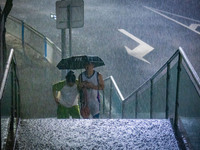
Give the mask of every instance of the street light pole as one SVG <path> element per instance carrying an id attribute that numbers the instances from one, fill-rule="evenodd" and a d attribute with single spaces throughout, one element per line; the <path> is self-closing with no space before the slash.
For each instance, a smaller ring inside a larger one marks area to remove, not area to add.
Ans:
<path id="1" fill-rule="evenodd" d="M 72 31 L 71 20 L 72 16 L 71 9 L 71 5 L 70 3 L 67 7 L 67 19 L 69 31 L 69 57 L 71 57 L 72 53 Z M 67 58 L 67 54 L 66 39 L 66 29 L 61 29 L 61 38 L 63 39 L 61 39 L 62 59 L 63 59 Z M 66 71 L 62 71 L 62 79 L 65 77 Z"/>
<path id="2" fill-rule="evenodd" d="M 67 51 L 66 44 L 66 29 L 61 29 L 61 47 L 62 55 L 62 59 L 65 59 L 67 57 L 66 52 Z M 63 70 L 62 69 L 61 78 L 64 79 L 66 72 L 67 71 Z"/>
<path id="3" fill-rule="evenodd" d="M 69 57 L 73 54 L 71 54 L 72 52 L 72 34 L 71 19 L 71 5 L 68 5 L 67 10 L 68 25 L 69 31 Z M 61 45 L 62 55 L 62 59 L 68 58 L 67 57 L 67 53 L 66 38 L 66 29 L 61 29 Z M 62 72 L 62 78 L 63 80 L 66 74 L 66 72 L 64 69 Z"/>
<path id="4" fill-rule="evenodd" d="M 67 15 L 68 13 L 68 21 L 69 35 L 69 57 L 71 57 L 72 53 L 72 28 L 71 23 L 72 15 L 71 10 L 71 6 L 70 4 L 67 8 L 68 12 Z"/>

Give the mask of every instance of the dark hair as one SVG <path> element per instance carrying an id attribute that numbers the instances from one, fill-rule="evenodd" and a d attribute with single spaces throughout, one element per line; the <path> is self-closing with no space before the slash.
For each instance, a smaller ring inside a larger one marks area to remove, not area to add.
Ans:
<path id="1" fill-rule="evenodd" d="M 73 71 L 69 71 L 66 76 L 67 77 L 65 77 L 67 82 L 70 82 L 75 83 L 76 79 L 76 76 L 75 76 Z"/>

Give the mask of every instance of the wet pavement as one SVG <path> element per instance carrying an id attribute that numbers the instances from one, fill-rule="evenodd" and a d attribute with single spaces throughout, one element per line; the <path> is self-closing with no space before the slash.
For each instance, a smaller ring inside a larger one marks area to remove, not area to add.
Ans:
<path id="1" fill-rule="evenodd" d="M 158 149 L 171 149 L 175 150 L 179 149 L 169 120 L 144 120 L 136 119 L 138 120 L 116 119 L 101 119 L 99 120 L 91 119 L 86 120 L 82 119 L 58 119 L 52 119 L 34 119 L 22 120 L 17 134 L 17 143 L 18 149 L 42 150 L 47 149 L 58 150 L 79 149 L 83 150 L 94 149 L 104 150 L 111 149 L 124 149 L 132 149 L 136 150 L 151 149 L 153 150 Z"/>

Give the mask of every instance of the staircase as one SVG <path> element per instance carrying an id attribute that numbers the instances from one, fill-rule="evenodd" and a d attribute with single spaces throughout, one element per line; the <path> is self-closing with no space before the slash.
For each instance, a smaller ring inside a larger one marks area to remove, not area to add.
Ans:
<path id="1" fill-rule="evenodd" d="M 200 124 L 199 120 L 200 116 L 200 80 L 181 48 L 178 49 L 174 54 L 161 68 L 157 73 L 135 91 L 125 98 L 121 94 L 112 76 L 105 79 L 105 89 L 101 94 L 102 103 L 101 108 L 101 119 L 97 120 L 83 119 L 76 120 L 70 119 L 60 119 L 52 118 L 53 112 L 56 112 L 56 106 L 49 97 L 52 97 L 50 89 L 41 88 L 37 88 L 41 81 L 38 77 L 42 77 L 48 81 L 52 81 L 51 77 L 45 75 L 52 73 L 51 67 L 48 62 L 56 63 L 56 61 L 59 56 L 52 45 L 45 37 L 38 36 L 40 42 L 37 42 L 37 38 L 32 39 L 28 37 L 28 47 L 34 48 L 34 44 L 38 44 L 37 47 L 42 47 L 45 40 L 45 53 L 42 48 L 34 52 L 26 48 L 27 45 L 19 45 L 20 33 L 17 40 L 11 40 L 18 51 L 18 56 L 24 59 L 32 57 L 35 61 L 25 60 L 29 65 L 22 64 L 22 59 L 18 59 L 21 64 L 20 75 L 36 75 L 28 79 L 21 81 L 23 86 L 19 87 L 19 81 L 17 77 L 15 58 L 7 65 L 13 67 L 6 67 L 9 75 L 5 75 L 6 80 L 6 84 L 1 87 L 0 97 L 1 107 L 1 149 L 11 149 L 12 145 L 16 149 L 28 149 L 33 150 L 53 149 L 57 150 L 68 149 L 158 149 L 200 149 L 200 133 L 199 128 Z M 15 27 L 13 22 L 10 24 L 12 29 L 10 33 L 15 32 Z M 36 34 L 33 29 L 26 28 L 31 34 L 26 35 Z M 38 68 L 38 60 L 43 61 L 42 65 Z M 49 82 L 45 82 L 43 86 L 50 87 Z M 43 96 L 43 89 L 49 96 Z M 18 25 L 22 22 L 13 21 Z M 30 79 L 37 85 L 31 84 Z M 21 93 L 21 99 L 19 95 L 21 91 L 27 93 Z M 29 50 L 30 54 L 24 54 Z M 13 138 L 11 146 L 9 142 Z M 43 52 L 46 57 L 42 57 Z M 41 95 L 36 95 L 39 91 Z M 11 139 L 10 135 L 14 135 Z M 23 36 L 23 43 L 25 44 Z M 25 28 L 23 23 L 22 27 Z M 51 57 L 56 56 L 57 58 Z"/>
<path id="2" fill-rule="evenodd" d="M 21 120 L 19 126 L 17 134 L 16 143 L 16 149 L 27 150 L 66 150 L 70 149 L 79 150 L 77 149 L 86 150 L 111 150 L 109 149 L 118 150 L 128 150 L 147 149 L 151 150 L 160 149 L 170 149 L 177 150 L 179 149 L 170 121 L 165 119 L 155 120 L 157 119 L 146 119 L 148 120 L 140 119 L 84 119 L 61 119 L 50 118 L 46 119 L 25 119 Z"/>

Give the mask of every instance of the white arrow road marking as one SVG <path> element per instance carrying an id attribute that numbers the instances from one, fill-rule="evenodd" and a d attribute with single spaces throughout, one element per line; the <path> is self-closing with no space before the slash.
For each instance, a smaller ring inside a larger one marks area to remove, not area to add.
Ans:
<path id="1" fill-rule="evenodd" d="M 159 12 L 163 12 L 165 11 L 158 10 L 145 6 L 144 7 L 164 17 L 182 26 L 189 29 L 190 30 L 198 34 L 200 34 L 200 32 L 196 31 L 195 29 L 188 26 L 180 22 L 165 15 Z M 189 20 L 188 18 L 178 15 L 172 14 L 172 15 L 187 19 Z M 194 20 L 195 19 L 190 19 L 190 20 Z M 200 21 L 195 20 L 198 22 Z"/>
<path id="2" fill-rule="evenodd" d="M 188 27 L 192 30 L 196 30 L 199 26 L 200 28 L 200 24 L 192 24 Z"/>
<path id="3" fill-rule="evenodd" d="M 146 55 L 151 52 L 154 48 L 144 42 L 128 32 L 126 30 L 122 29 L 118 29 L 120 32 L 124 34 L 138 43 L 140 44 L 135 48 L 131 50 L 131 49 L 126 46 L 125 47 L 126 50 L 128 54 L 141 60 L 146 62 L 150 64 L 150 62 L 143 58 Z"/>

